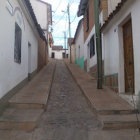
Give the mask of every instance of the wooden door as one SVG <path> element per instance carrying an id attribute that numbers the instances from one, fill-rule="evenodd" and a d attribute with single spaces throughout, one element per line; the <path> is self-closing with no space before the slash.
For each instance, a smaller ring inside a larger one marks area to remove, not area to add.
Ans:
<path id="1" fill-rule="evenodd" d="M 125 78 L 125 91 L 126 93 L 130 93 L 130 92 L 134 93 L 135 89 L 134 91 L 134 64 L 133 49 L 133 44 L 132 29 L 132 23 L 130 19 L 123 27 L 123 31 L 124 47 L 124 62 Z"/>

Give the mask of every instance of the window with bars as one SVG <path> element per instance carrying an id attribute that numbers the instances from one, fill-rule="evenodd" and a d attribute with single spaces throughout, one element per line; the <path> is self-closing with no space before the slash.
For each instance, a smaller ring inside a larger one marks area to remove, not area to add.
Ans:
<path id="1" fill-rule="evenodd" d="M 14 52 L 14 61 L 18 63 L 21 63 L 21 43 L 22 35 L 22 31 L 18 24 L 16 22 L 15 25 L 15 39 Z"/>
<path id="2" fill-rule="evenodd" d="M 90 48 L 90 58 L 94 56 L 95 54 L 95 44 L 94 35 L 93 35 L 90 40 L 90 44 L 89 42 Z"/>

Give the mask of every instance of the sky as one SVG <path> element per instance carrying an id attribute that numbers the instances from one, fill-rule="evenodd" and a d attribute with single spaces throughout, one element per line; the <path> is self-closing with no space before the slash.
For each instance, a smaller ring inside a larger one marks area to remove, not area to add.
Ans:
<path id="1" fill-rule="evenodd" d="M 69 37 L 68 26 L 68 14 L 65 12 L 61 12 L 63 11 L 67 11 L 67 6 L 69 2 L 70 6 L 70 11 L 71 27 L 71 37 L 74 37 L 75 32 L 79 21 L 81 18 L 82 17 L 78 18 L 77 15 L 77 13 L 80 0 L 43 0 L 51 4 L 52 6 L 52 12 L 53 10 L 52 15 L 53 24 L 52 26 L 53 30 L 52 34 L 53 34 L 54 41 L 54 45 L 60 45 L 64 46 L 64 31 L 66 31 L 67 37 L 67 38 Z"/>

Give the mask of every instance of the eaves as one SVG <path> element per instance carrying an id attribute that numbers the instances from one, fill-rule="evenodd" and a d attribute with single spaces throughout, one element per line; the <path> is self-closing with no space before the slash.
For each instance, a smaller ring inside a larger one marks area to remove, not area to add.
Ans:
<path id="1" fill-rule="evenodd" d="M 105 30 L 108 25 L 115 17 L 120 11 L 128 0 L 121 0 L 120 4 L 119 2 L 115 9 L 108 17 L 104 24 L 103 24 L 101 28 L 101 32 L 103 32 Z"/>
<path id="2" fill-rule="evenodd" d="M 47 45 L 47 40 L 46 39 L 43 31 L 38 23 L 35 15 L 33 9 L 29 0 L 18 0 L 19 4 L 21 8 L 24 13 L 25 16 L 33 31 L 38 38 L 42 38 L 46 43 Z"/>

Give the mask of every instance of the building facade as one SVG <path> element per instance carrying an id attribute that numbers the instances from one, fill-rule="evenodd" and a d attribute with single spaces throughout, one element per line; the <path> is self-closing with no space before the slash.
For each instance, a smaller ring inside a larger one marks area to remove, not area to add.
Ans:
<path id="1" fill-rule="evenodd" d="M 52 46 L 50 53 L 51 54 L 50 58 L 59 59 L 59 60 L 65 58 L 65 56 L 69 56 L 68 55 L 68 50 L 67 49 L 63 49 L 63 46 Z M 65 54 L 66 54 L 67 55 L 65 55 Z"/>
<path id="2" fill-rule="evenodd" d="M 97 74 L 97 61 L 96 44 L 95 26 L 95 20 L 94 5 L 94 1 L 92 0 L 81 0 L 80 3 L 78 13 L 78 17 L 83 16 L 83 21 L 84 39 L 84 66 L 86 71 L 92 73 L 96 78 Z M 100 8 L 99 9 L 100 13 L 99 17 L 100 21 L 100 25 L 102 25 L 104 22 L 108 14 L 107 13 L 107 0 L 103 0 L 98 4 L 100 4 Z M 102 50 L 103 53 L 101 54 L 104 54 L 104 50 Z"/>
<path id="3" fill-rule="evenodd" d="M 85 70 L 84 69 L 84 34 L 83 23 L 83 19 L 81 19 L 78 24 L 74 38 L 73 43 L 74 41 L 76 51 L 75 62 L 75 63 L 81 67 L 81 69 Z"/>
<path id="4" fill-rule="evenodd" d="M 31 3 L 34 11 L 37 18 L 37 20 L 45 34 L 46 38 L 48 38 L 49 31 L 49 27 L 52 25 L 52 8 L 51 4 L 48 3 L 44 1 L 40 0 L 30 0 Z"/>
<path id="5" fill-rule="evenodd" d="M 50 27 L 52 24 L 52 8 L 51 4 L 48 3 L 41 0 L 30 0 L 31 3 L 34 11 L 37 18 L 37 20 L 41 27 L 45 35 L 47 42 L 45 43 L 40 40 L 39 43 L 39 49 L 38 47 L 39 53 L 37 54 L 41 57 L 38 58 L 38 70 L 39 70 L 48 62 L 49 52 L 49 48 L 51 47 L 50 44 L 49 33 L 50 35 Z"/>
<path id="6" fill-rule="evenodd" d="M 105 51 L 104 52 L 104 61 L 105 59 L 104 65 L 105 85 L 106 85 L 117 92 L 122 97 L 128 101 L 129 103 L 133 103 L 132 95 L 134 95 L 134 98 L 137 103 L 138 101 L 138 97 L 140 90 L 140 80 L 139 76 L 140 66 L 139 59 L 140 61 L 139 48 L 140 41 L 139 39 L 140 29 L 139 27 L 140 21 L 138 17 L 140 12 L 140 1 L 138 0 L 132 1 L 134 0 L 118 0 L 113 3 L 113 1 L 109 0 L 108 6 L 109 12 L 110 13 L 108 19 L 102 27 L 103 37 L 103 47 Z M 111 3 L 115 6 L 114 10 L 110 10 L 112 6 Z"/>
<path id="7" fill-rule="evenodd" d="M 38 65 L 38 42 L 41 38 L 43 42 L 45 41 L 45 37 L 42 32 L 41 28 L 38 24 L 30 3 L 29 0 L 1 0 L 0 3 L 0 20 L 1 18 L 0 27 L 0 79 L 0 98 L 4 97 L 4 96 L 12 93 L 12 91 L 16 89 L 22 85 L 27 81 L 28 77 L 32 77 L 32 75 L 36 73 Z"/>

